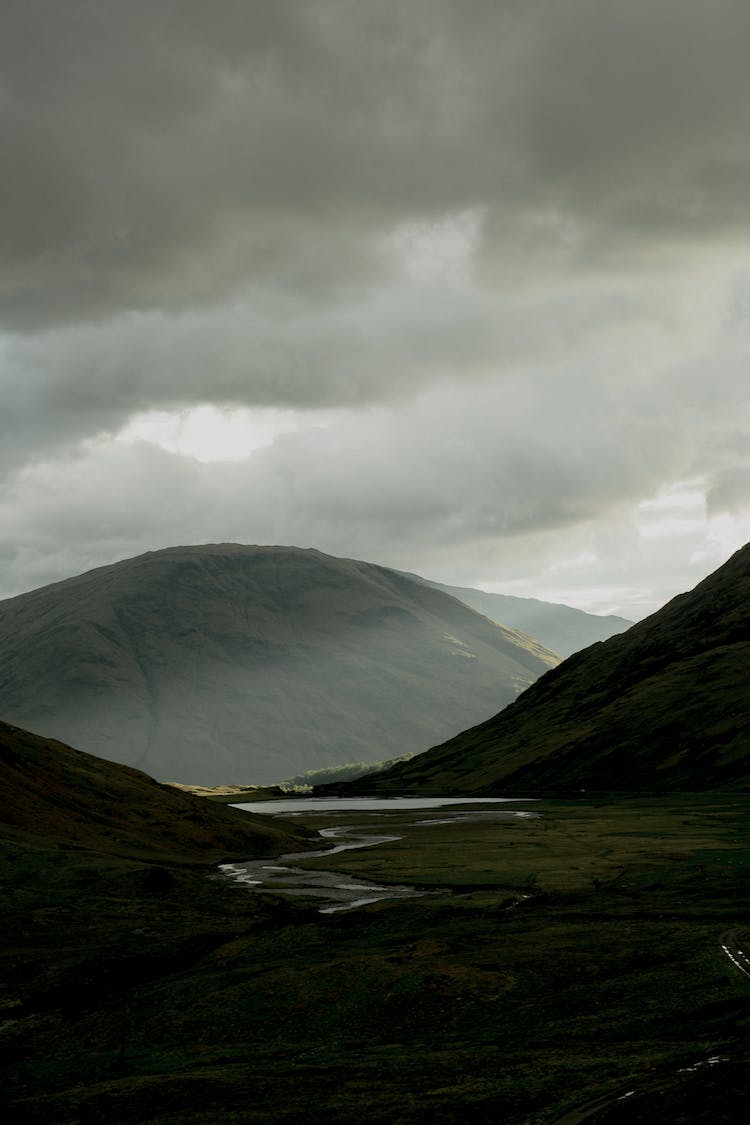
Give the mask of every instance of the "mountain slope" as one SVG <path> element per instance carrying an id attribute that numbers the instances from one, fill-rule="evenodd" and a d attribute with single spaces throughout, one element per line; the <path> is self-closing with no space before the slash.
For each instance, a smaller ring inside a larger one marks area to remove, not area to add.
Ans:
<path id="1" fill-rule="evenodd" d="M 424 579 L 431 586 L 446 593 L 493 620 L 528 634 L 550 649 L 566 657 L 592 644 L 627 630 L 634 623 L 615 615 L 602 616 L 591 614 L 569 606 L 532 599 L 487 592 L 479 589 L 451 586 Z"/>
<path id="2" fill-rule="evenodd" d="M 499 703 L 509 702 L 558 659 L 528 637 L 493 623 L 443 593 L 371 564 L 330 557 L 313 550 L 225 544 L 174 548 L 153 552 L 0 602 L 0 711 L 9 721 L 54 735 L 100 756 L 137 766 L 160 779 L 202 784 L 274 782 L 304 770 L 357 760 L 378 760 L 425 748 L 492 713 Z"/>
<path id="3" fill-rule="evenodd" d="M 0 765 L 3 769 L 0 790 L 0 838 L 88 850 L 97 854 L 171 862 L 209 863 L 225 855 L 275 855 L 289 847 L 303 847 L 312 834 L 298 827 L 236 810 L 162 785 L 137 770 L 103 760 L 0 721 Z"/>
<path id="4" fill-rule="evenodd" d="M 750 544 L 690 592 L 677 597 L 657 613 L 623 633 L 576 654 L 542 678 L 496 716 L 421 756 L 368 780 L 350 783 L 346 791 L 447 793 L 547 793 L 585 790 L 633 790 L 649 792 L 750 785 Z"/>

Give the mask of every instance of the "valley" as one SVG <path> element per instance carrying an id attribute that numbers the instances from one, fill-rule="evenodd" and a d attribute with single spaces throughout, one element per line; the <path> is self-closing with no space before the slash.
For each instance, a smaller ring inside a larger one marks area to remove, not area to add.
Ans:
<path id="1" fill-rule="evenodd" d="M 463 793 L 467 795 L 515 794 L 562 795 L 640 792 L 646 794 L 746 788 L 750 783 L 750 696 L 747 685 L 750 662 L 750 543 L 692 590 L 674 598 L 660 610 L 622 633 L 574 654 L 540 678 L 516 700 L 489 719 L 417 757 L 343 786 L 321 787 L 320 792 L 424 794 Z"/>
<path id="2" fill-rule="evenodd" d="M 750 1 L 430 0 L 0 0 L 0 216 L 0 1125 L 739 1125 L 750 1103 L 750 249 Z"/>
<path id="3" fill-rule="evenodd" d="M 427 893 L 323 915 L 318 899 L 252 892 L 215 874 L 216 868 L 137 864 L 39 848 L 26 849 L 4 864 L 9 941 L 3 964 L 2 1079 L 10 1121 L 144 1122 L 277 1121 L 459 1122 L 471 1113 L 483 1120 L 550 1125 L 601 1099 L 594 1121 L 623 1121 L 619 1092 L 632 1088 L 627 1121 L 655 1120 L 730 1122 L 747 1090 L 750 983 L 721 948 L 731 931 L 733 944 L 746 949 L 750 926 L 746 908 L 750 863 L 750 796 L 718 794 L 534 802 L 535 817 L 504 817 L 497 806 L 296 813 L 297 831 L 341 826 L 388 839 L 371 848 L 295 857 L 295 867 L 337 872 L 353 880 L 410 886 Z M 715 1055 L 723 1061 L 709 1068 L 695 1065 Z"/>
<path id="4" fill-rule="evenodd" d="M 159 784 L 145 774 L 0 722 L 0 855 L 4 932 L 0 958 L 0 1088 L 5 1120 L 32 1125 L 213 1125 L 214 1121 L 274 1123 L 464 1123 L 468 1118 L 507 1125 L 648 1122 L 731 1125 L 750 1094 L 750 760 L 748 756 L 747 665 L 750 549 L 746 547 L 711 577 L 628 632 L 594 645 L 547 672 L 494 718 L 421 755 L 290 803 L 279 791 L 237 787 L 224 777 L 220 791 Z"/>
<path id="5" fill-rule="evenodd" d="M 505 802 L 501 799 L 476 800 L 421 798 L 360 800 L 337 800 L 319 799 L 299 800 L 290 799 L 234 806 L 250 811 L 264 811 L 280 817 L 301 816 L 307 821 L 314 816 L 320 836 L 332 845 L 318 852 L 298 852 L 280 856 L 272 863 L 262 860 L 221 865 L 221 872 L 256 892 L 266 891 L 316 899 L 321 913 L 332 913 L 383 900 L 416 896 L 429 892 L 412 887 L 395 884 L 362 883 L 362 875 L 349 876 L 338 870 L 321 870 L 304 861 L 320 855 L 327 862 L 342 851 L 359 851 L 402 839 L 401 835 L 373 835 L 367 824 L 341 824 L 350 817 L 383 818 L 385 829 L 389 829 L 388 818 L 408 810 L 421 818 L 417 821 L 407 820 L 406 825 L 432 826 L 470 819 L 525 818 L 537 816 L 534 812 L 496 808 Z M 461 811 L 453 810 L 454 805 L 461 807 Z"/>

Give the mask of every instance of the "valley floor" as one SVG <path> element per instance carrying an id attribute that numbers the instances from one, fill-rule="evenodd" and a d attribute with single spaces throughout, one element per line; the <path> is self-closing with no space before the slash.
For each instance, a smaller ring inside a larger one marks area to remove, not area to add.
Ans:
<path id="1" fill-rule="evenodd" d="M 378 848 L 299 861 L 371 880 L 413 884 L 433 892 L 421 898 L 375 904 L 347 914 L 321 915 L 313 903 L 252 894 L 199 868 L 183 869 L 107 859 L 73 849 L 33 847 L 29 840 L 6 838 L 3 851 L 4 933 L 0 981 L 0 1076 L 6 1120 L 39 1123 L 336 1122 L 499 1122 L 509 1125 L 588 1122 L 733 1122 L 750 1091 L 750 980 L 736 963 L 738 951 L 750 952 L 750 794 L 534 803 L 539 819 L 427 814 L 348 814 L 345 821 L 402 836 Z M 333 821 L 311 815 L 302 821 L 315 828 Z"/>

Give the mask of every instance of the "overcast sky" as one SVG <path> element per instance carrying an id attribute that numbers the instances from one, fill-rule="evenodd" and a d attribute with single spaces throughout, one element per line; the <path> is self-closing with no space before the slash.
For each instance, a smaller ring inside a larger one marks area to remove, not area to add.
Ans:
<path id="1" fill-rule="evenodd" d="M 750 537 L 750 3 L 737 0 L 213 0 L 3 0 L 0 10 L 0 597 L 153 548 L 211 541 L 295 544 L 408 569 L 437 579 L 641 617 L 710 572 Z"/>

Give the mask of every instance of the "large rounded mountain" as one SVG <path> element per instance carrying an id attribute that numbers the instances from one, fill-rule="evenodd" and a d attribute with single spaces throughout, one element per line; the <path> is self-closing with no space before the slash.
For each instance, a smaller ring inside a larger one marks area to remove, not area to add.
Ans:
<path id="1" fill-rule="evenodd" d="M 223 544 L 171 548 L 139 556 L 0 602 L 0 714 L 6 720 L 54 736 L 109 759 L 136 766 L 161 779 L 201 784 L 274 782 L 304 770 L 361 760 L 373 761 L 422 750 L 495 712 L 559 659 L 529 637 L 497 625 L 447 595 L 378 566 L 291 547 L 259 547 Z"/>

